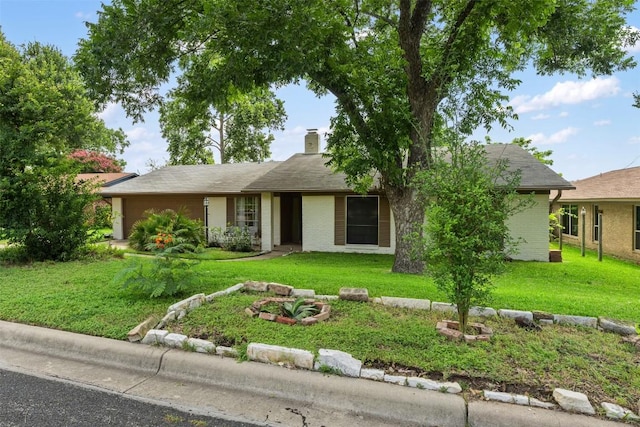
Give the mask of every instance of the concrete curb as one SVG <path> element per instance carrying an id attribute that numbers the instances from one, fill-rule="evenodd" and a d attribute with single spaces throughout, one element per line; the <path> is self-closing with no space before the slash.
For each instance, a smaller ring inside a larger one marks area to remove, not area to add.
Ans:
<path id="1" fill-rule="evenodd" d="M 288 370 L 285 374 L 282 367 L 252 362 L 239 363 L 234 359 L 155 347 L 37 327 L 0 321 L 0 349 L 6 348 L 105 367 L 143 372 L 150 376 L 181 382 L 198 384 L 203 387 L 216 387 L 269 398 L 279 398 L 297 402 L 304 402 L 338 411 L 364 415 L 383 420 L 391 425 L 408 425 L 466 427 L 534 426 L 539 427 L 568 425 L 575 426 L 614 427 L 622 424 L 592 417 L 536 408 L 482 401 L 474 401 L 467 404 L 461 396 L 386 384 L 368 380 L 324 375 L 314 371 Z"/>
<path id="2" fill-rule="evenodd" d="M 39 327 L 0 321 L 0 348 L 3 347 L 81 362 L 91 363 L 114 368 L 120 368 L 141 371 L 145 373 L 156 373 L 160 368 L 162 357 L 168 350 L 164 348 L 139 345 L 135 345 L 122 341 L 67 332 Z"/>

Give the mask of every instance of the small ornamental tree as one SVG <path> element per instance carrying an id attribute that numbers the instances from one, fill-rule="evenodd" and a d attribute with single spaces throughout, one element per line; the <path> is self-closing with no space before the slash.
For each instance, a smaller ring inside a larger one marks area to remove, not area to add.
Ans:
<path id="1" fill-rule="evenodd" d="M 123 161 L 119 160 L 112 156 L 104 153 L 88 150 L 76 150 L 69 155 L 68 157 L 78 163 L 80 168 L 80 173 L 119 173 L 123 171 Z"/>
<path id="2" fill-rule="evenodd" d="M 501 160 L 493 165 L 489 164 L 482 146 L 477 143 L 465 144 L 456 142 L 450 146 L 446 154 L 436 159 L 433 168 L 417 175 L 416 186 L 424 201 L 426 210 L 426 223 L 424 237 L 419 240 L 419 251 L 428 263 L 428 272 L 434 279 L 437 285 L 457 307 L 460 330 L 465 332 L 467 325 L 470 306 L 486 304 L 490 293 L 492 276 L 500 272 L 509 253 L 514 251 L 516 243 L 510 236 L 507 221 L 509 217 L 530 204 L 532 199 L 518 195 L 519 173 L 509 172 L 507 163 Z"/>

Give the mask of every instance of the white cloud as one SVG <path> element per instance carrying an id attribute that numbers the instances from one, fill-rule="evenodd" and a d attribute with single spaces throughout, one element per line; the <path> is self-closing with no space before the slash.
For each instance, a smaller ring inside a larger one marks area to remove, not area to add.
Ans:
<path id="1" fill-rule="evenodd" d="M 600 120 L 593 122 L 594 126 L 606 126 L 611 124 L 612 123 L 611 120 L 606 119 L 608 120 Z"/>
<path id="2" fill-rule="evenodd" d="M 557 116 L 561 117 L 565 117 L 569 116 L 569 113 L 565 111 L 562 112 L 558 114 L 560 115 Z"/>
<path id="3" fill-rule="evenodd" d="M 632 144 L 640 144 L 640 136 L 634 136 L 629 139 L 629 142 Z"/>
<path id="4" fill-rule="evenodd" d="M 106 122 L 109 121 L 114 120 L 119 117 L 124 116 L 124 111 L 118 104 L 109 102 L 106 106 L 102 111 L 97 114 L 98 117 Z"/>
<path id="5" fill-rule="evenodd" d="M 93 18 L 93 13 L 79 11 L 74 14 L 75 17 L 84 21 L 84 20 L 88 20 L 92 18 Z"/>
<path id="6" fill-rule="evenodd" d="M 542 120 L 550 118 L 550 115 L 546 114 L 544 114 L 540 113 L 530 119 L 535 120 Z"/>
<path id="7" fill-rule="evenodd" d="M 554 133 L 547 137 L 544 133 L 539 133 L 533 134 L 528 136 L 527 139 L 531 139 L 534 145 L 546 145 L 559 144 L 565 142 L 569 137 L 578 133 L 579 129 L 573 127 L 569 127 Z"/>
<path id="8" fill-rule="evenodd" d="M 541 95 L 537 95 L 533 97 L 526 95 L 517 96 L 512 99 L 510 104 L 513 106 L 516 113 L 523 113 L 542 110 L 561 105 L 571 105 L 593 100 L 604 97 L 609 97 L 617 94 L 620 90 L 620 83 L 618 79 L 614 77 L 602 78 L 599 77 L 588 81 L 568 81 L 555 84 L 551 90 Z"/>

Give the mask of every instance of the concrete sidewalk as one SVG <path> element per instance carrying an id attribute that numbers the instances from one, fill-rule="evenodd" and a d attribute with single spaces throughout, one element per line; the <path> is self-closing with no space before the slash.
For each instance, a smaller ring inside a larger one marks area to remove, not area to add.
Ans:
<path id="1" fill-rule="evenodd" d="M 422 390 L 366 380 L 324 375 L 320 373 L 250 362 L 239 363 L 235 360 L 172 349 L 149 346 L 0 321 L 0 366 L 6 369 L 59 378 L 93 386 L 138 398 L 149 399 L 199 413 L 280 426 L 425 426 L 478 427 L 537 426 L 611 427 L 625 425 L 592 417 L 536 408 L 490 402 L 476 401 L 467 404 L 461 396 Z"/>

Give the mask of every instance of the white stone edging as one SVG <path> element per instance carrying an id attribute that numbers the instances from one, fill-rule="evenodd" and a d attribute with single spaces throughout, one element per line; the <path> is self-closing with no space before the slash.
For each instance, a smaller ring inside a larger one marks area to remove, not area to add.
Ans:
<path id="1" fill-rule="evenodd" d="M 215 346 L 212 342 L 162 330 L 170 322 L 181 319 L 190 311 L 217 298 L 239 291 L 244 288 L 255 291 L 272 291 L 283 296 L 309 297 L 328 301 L 342 299 L 370 302 L 395 307 L 455 313 L 457 309 L 455 304 L 410 298 L 391 297 L 369 298 L 367 290 L 362 288 L 342 288 L 339 295 L 315 295 L 315 291 L 306 289 L 297 290 L 290 286 L 273 283 L 247 281 L 209 295 L 197 294 L 171 305 L 160 322 L 153 328 L 154 318 L 148 318 L 128 334 L 130 341 L 140 341 L 144 344 L 159 345 L 227 357 L 238 357 L 238 350 L 223 346 Z M 316 359 L 310 351 L 250 342 L 247 349 L 247 356 L 250 360 L 294 368 L 306 369 L 418 388 L 456 394 L 463 391 L 457 382 L 438 382 L 427 378 L 399 376 L 386 374 L 383 370 L 362 368 L 362 362 L 349 354 L 338 350 L 320 349 Z M 631 342 L 640 347 L 639 335 L 632 326 L 608 318 L 564 315 L 505 309 L 496 310 L 488 307 L 471 307 L 470 314 L 477 317 L 499 317 L 515 319 L 520 317 L 545 324 L 554 323 L 595 328 L 625 336 L 634 336 Z M 595 411 L 585 394 L 573 391 L 557 388 L 552 393 L 560 408 L 567 411 L 593 415 Z M 558 408 L 555 404 L 522 395 L 484 390 L 483 395 L 486 400 L 550 409 Z M 640 421 L 640 417 L 628 409 L 612 403 L 603 402 L 602 407 L 608 418 L 624 420 Z"/>

